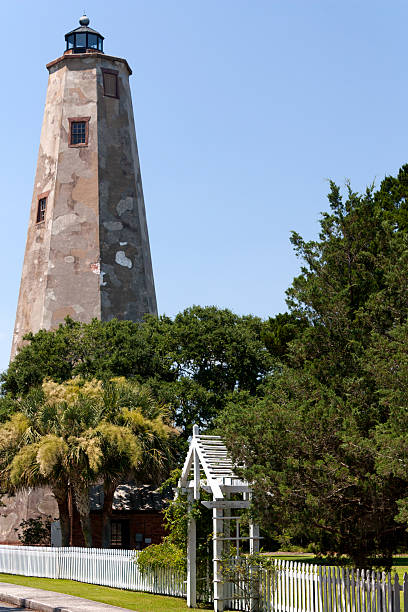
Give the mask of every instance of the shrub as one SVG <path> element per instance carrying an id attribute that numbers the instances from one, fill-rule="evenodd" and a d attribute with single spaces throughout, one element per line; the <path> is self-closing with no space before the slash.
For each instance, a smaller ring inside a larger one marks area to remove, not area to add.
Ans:
<path id="1" fill-rule="evenodd" d="M 153 569 L 170 568 L 181 571 L 186 569 L 186 557 L 184 551 L 176 545 L 165 538 L 161 544 L 149 546 L 142 551 L 137 558 L 138 565 L 142 573 Z"/>
<path id="2" fill-rule="evenodd" d="M 35 518 L 30 518 L 21 522 L 19 526 L 21 531 L 18 535 L 18 539 L 23 545 L 30 546 L 49 546 L 51 543 L 51 515 L 44 518 L 39 516 Z M 14 531 L 18 531 L 17 527 Z"/>

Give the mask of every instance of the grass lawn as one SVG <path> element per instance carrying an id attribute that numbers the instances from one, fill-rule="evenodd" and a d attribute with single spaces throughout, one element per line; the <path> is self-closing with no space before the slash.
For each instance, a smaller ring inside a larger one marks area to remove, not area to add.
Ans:
<path id="1" fill-rule="evenodd" d="M 0 582 L 5 582 L 52 591 L 63 593 L 125 608 L 139 612 L 161 612 L 184 611 L 188 610 L 185 599 L 162 596 L 123 590 L 77 582 L 76 581 L 41 578 L 21 576 L 0 573 Z"/>

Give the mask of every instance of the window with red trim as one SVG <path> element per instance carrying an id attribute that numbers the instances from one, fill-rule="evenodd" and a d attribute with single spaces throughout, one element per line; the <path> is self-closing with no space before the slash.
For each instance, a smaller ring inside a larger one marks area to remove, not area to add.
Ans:
<path id="1" fill-rule="evenodd" d="M 44 221 L 45 219 L 46 208 L 47 202 L 47 197 L 42 197 L 38 200 L 37 213 L 36 222 L 39 223 Z"/>
<path id="2" fill-rule="evenodd" d="M 69 118 L 69 147 L 81 147 L 88 146 L 89 132 L 89 123 L 90 117 L 80 117 L 76 118 Z"/>

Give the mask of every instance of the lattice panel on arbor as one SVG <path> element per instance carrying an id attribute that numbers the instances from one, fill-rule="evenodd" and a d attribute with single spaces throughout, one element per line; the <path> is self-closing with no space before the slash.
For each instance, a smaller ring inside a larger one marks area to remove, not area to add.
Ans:
<path id="1" fill-rule="evenodd" d="M 179 490 L 187 493 L 190 504 L 195 500 L 199 500 L 201 490 L 211 494 L 212 501 L 202 500 L 202 504 L 213 511 L 213 553 L 214 575 L 214 609 L 218 611 L 223 610 L 227 599 L 222 577 L 221 564 L 224 548 L 224 544 L 228 547 L 231 542 L 235 543 L 238 556 L 242 540 L 249 540 L 250 546 L 250 552 L 257 552 L 259 548 L 259 531 L 256 525 L 250 525 L 249 537 L 242 537 L 240 533 L 239 524 L 241 517 L 236 511 L 248 508 L 250 504 L 251 489 L 248 483 L 237 476 L 234 465 L 224 442 L 220 436 L 212 435 L 200 435 L 198 427 L 194 426 L 193 435 L 179 482 Z M 196 528 L 195 521 L 192 517 L 189 521 L 187 555 L 187 603 L 189 607 L 196 607 Z M 235 537 L 231 535 L 230 523 L 236 521 Z"/>

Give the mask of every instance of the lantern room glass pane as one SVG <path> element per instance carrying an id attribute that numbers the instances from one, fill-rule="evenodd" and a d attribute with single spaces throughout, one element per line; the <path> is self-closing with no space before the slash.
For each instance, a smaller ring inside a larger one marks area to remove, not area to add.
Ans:
<path id="1" fill-rule="evenodd" d="M 70 35 L 72 36 L 69 36 L 67 41 L 68 45 L 67 49 L 72 49 L 74 46 L 74 35 Z"/>
<path id="2" fill-rule="evenodd" d="M 88 34 L 88 47 L 92 49 L 98 49 L 98 37 L 94 34 Z"/>
<path id="3" fill-rule="evenodd" d="M 85 48 L 86 46 L 86 34 L 84 33 L 79 33 L 81 34 L 76 34 L 76 47 Z"/>

